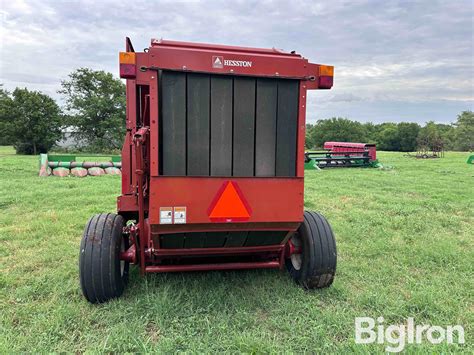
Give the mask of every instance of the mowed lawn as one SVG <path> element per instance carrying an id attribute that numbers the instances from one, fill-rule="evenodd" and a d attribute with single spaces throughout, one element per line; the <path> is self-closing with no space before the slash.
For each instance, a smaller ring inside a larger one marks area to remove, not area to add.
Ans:
<path id="1" fill-rule="evenodd" d="M 407 345 L 407 351 L 456 352 L 473 353 L 474 291 L 474 167 L 466 164 L 468 153 L 447 153 L 444 159 L 424 160 L 404 157 L 402 153 L 380 153 L 379 158 L 389 169 L 338 169 L 306 172 L 305 208 L 322 212 L 331 223 L 338 242 L 338 267 L 334 285 L 327 289 L 309 292 L 297 287 L 285 272 L 269 270 L 164 274 L 140 277 L 136 269 L 132 271 L 129 286 L 122 298 L 102 305 L 90 305 L 81 295 L 78 276 L 78 253 L 83 226 L 92 214 L 115 210 L 117 195 L 120 191 L 120 179 L 115 176 L 77 178 L 37 177 L 38 157 L 14 155 L 12 148 L 0 147 L 0 352 L 81 352 L 85 351 L 130 352 L 156 351 L 229 352 L 384 352 L 385 344 L 357 345 L 354 341 L 354 317 L 385 317 L 384 325 L 405 323 L 407 317 L 415 317 L 415 323 L 445 326 L 460 324 L 465 328 L 466 345 L 456 345 Z"/>

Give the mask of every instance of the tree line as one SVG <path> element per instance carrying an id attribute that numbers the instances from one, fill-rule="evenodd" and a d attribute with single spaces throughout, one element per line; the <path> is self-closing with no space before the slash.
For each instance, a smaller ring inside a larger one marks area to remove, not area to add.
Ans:
<path id="1" fill-rule="evenodd" d="M 474 113 L 470 111 L 464 111 L 458 115 L 455 124 L 443 124 L 430 121 L 422 126 L 417 123 L 409 122 L 374 124 L 369 122 L 365 123 L 337 117 L 324 120 L 319 120 L 314 124 L 306 124 L 306 149 L 317 149 L 323 147 L 324 142 L 331 141 L 375 143 L 379 150 L 411 152 L 416 151 L 419 146 L 428 143 L 427 149 L 432 149 L 429 142 L 442 142 L 445 150 L 456 150 L 461 151 L 474 150 Z"/>
<path id="2" fill-rule="evenodd" d="M 0 87 L 0 145 L 13 145 L 19 154 L 36 154 L 49 151 L 62 139 L 66 128 L 70 130 L 75 141 L 81 144 L 76 148 L 90 152 L 105 153 L 120 149 L 125 133 L 125 115 L 126 109 L 125 86 L 121 80 L 116 78 L 110 73 L 84 68 L 80 68 L 70 74 L 66 80 L 62 81 L 60 92 L 63 104 L 61 108 L 51 97 L 43 93 L 22 88 L 16 88 L 13 92 L 9 92 Z M 325 141 L 338 141 L 376 143 L 379 150 L 384 150 L 410 152 L 415 151 L 421 142 L 442 141 L 446 150 L 458 150 L 465 151 L 474 149 L 474 115 L 472 111 L 464 111 L 458 115 L 456 122 L 452 124 L 442 124 L 429 121 L 424 126 L 411 122 L 372 124 L 374 123 L 362 123 L 345 118 L 336 117 L 318 121 L 314 124 L 307 124 L 305 144 L 307 149 L 322 148 Z"/>

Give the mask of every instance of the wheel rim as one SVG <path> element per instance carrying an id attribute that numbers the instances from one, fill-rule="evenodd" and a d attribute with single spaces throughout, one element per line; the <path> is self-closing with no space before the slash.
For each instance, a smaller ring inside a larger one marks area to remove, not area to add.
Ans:
<path id="1" fill-rule="evenodd" d="M 121 277 L 123 277 L 125 269 L 125 262 L 124 260 L 120 260 L 120 273 Z M 120 253 L 125 252 L 125 240 L 123 237 L 121 240 L 121 246 L 120 250 L 122 252 Z"/>
<path id="2" fill-rule="evenodd" d="M 295 270 L 300 270 L 302 265 L 302 254 L 300 253 L 294 253 L 292 254 L 291 254 L 290 258 L 292 265 Z M 301 239 L 298 233 L 295 233 L 293 237 L 291 238 L 291 242 L 295 248 L 301 248 L 302 244 Z"/>

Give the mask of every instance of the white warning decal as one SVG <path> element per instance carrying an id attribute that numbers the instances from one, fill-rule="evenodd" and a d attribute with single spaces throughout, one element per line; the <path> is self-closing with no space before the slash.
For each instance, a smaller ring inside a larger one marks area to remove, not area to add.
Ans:
<path id="1" fill-rule="evenodd" d="M 172 210 L 174 210 L 170 207 L 160 207 L 160 224 L 171 224 L 173 223 L 172 218 Z"/>
<path id="2" fill-rule="evenodd" d="M 177 224 L 185 224 L 186 222 L 186 207 L 174 207 L 174 223 Z"/>

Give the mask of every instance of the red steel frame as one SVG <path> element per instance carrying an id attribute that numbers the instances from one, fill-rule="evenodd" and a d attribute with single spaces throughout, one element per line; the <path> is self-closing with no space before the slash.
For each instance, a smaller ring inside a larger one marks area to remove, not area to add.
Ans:
<path id="1" fill-rule="evenodd" d="M 133 243 L 132 247 L 122 254 L 122 259 L 134 262 L 139 261 L 142 272 L 160 272 L 256 268 L 282 268 L 286 249 L 288 254 L 287 241 L 303 221 L 304 199 L 304 157 L 306 98 L 308 89 L 327 88 L 328 77 L 319 77 L 319 65 L 310 63 L 300 55 L 275 50 L 225 46 L 156 40 L 152 40 L 151 45 L 146 52 L 136 53 L 136 77 L 126 79 L 127 100 L 126 121 L 127 132 L 122 152 L 122 195 L 117 199 L 118 211 L 128 219 L 135 219 L 139 223 L 125 228 Z M 158 116 L 159 112 L 158 69 L 260 77 L 288 78 L 300 80 L 297 141 L 296 177 L 183 177 L 159 176 L 159 133 Z M 257 247 L 177 249 L 161 249 L 159 243 L 159 234 L 207 231 L 269 231 L 288 231 L 287 236 L 281 244 Z M 211 221 L 207 212 L 219 189 L 226 181 L 232 181 L 241 190 L 252 210 L 250 217 L 246 220 Z M 187 265 L 160 265 L 160 260 L 167 257 L 226 255 L 256 255 L 266 256 L 265 261 Z M 147 86 L 149 90 L 149 127 L 137 127 L 137 85 Z M 160 224 L 159 215 L 160 207 L 187 206 L 187 224 Z M 228 60 L 251 61 L 253 65 L 244 67 L 239 66 L 214 68 L 211 61 L 217 56 Z M 133 47 L 127 37 L 126 52 L 133 52 Z M 133 255 L 139 250 L 139 255 Z"/>

